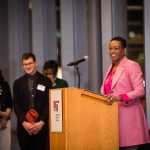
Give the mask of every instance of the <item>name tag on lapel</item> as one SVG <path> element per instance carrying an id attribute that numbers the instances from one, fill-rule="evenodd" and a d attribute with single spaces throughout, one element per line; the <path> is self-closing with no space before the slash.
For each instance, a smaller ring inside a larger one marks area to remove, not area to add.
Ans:
<path id="1" fill-rule="evenodd" d="M 45 86 L 41 85 L 42 84 L 38 84 L 37 89 L 37 90 L 44 91 L 45 91 Z"/>

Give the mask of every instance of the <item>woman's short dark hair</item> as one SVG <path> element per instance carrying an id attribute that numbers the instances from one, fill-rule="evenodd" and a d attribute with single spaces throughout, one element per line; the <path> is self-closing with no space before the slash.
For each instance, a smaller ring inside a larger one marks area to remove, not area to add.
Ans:
<path id="1" fill-rule="evenodd" d="M 3 76 L 1 68 L 0 70 L 0 82 L 4 81 L 4 77 Z"/>
<path id="2" fill-rule="evenodd" d="M 22 57 L 22 61 L 25 60 L 30 59 L 28 58 L 32 58 L 34 62 L 36 61 L 36 57 L 33 53 L 29 52 L 27 52 L 23 54 Z"/>
<path id="3" fill-rule="evenodd" d="M 43 70 L 52 69 L 54 76 L 56 76 L 58 69 L 58 63 L 54 60 L 49 60 L 45 62 L 43 68 Z"/>
<path id="4" fill-rule="evenodd" d="M 115 37 L 113 37 L 110 41 L 110 42 L 116 40 L 116 41 L 120 41 L 122 46 L 122 48 L 126 48 L 127 44 L 126 46 L 126 40 L 124 38 L 117 36 Z"/>

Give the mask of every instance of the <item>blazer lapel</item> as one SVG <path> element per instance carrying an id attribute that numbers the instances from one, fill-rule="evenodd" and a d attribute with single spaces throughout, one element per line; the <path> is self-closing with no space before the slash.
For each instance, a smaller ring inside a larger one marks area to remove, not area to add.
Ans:
<path id="1" fill-rule="evenodd" d="M 104 78 L 103 83 L 104 83 L 112 67 L 112 65 L 111 65 L 106 73 L 105 77 Z"/>
<path id="2" fill-rule="evenodd" d="M 34 96 L 36 96 L 38 83 L 40 82 L 38 82 L 40 77 L 40 76 L 39 72 L 36 72 L 36 76 L 34 80 Z"/>
<path id="3" fill-rule="evenodd" d="M 105 93 L 104 90 L 104 83 L 112 67 L 112 66 L 111 64 L 107 72 L 106 73 L 105 77 L 104 78 L 103 83 L 101 87 L 101 91 L 100 89 L 102 95 L 103 94 Z"/>
<path id="4" fill-rule="evenodd" d="M 124 70 L 123 67 L 118 66 L 116 71 L 113 77 L 111 89 L 114 87 L 121 75 Z"/>
<path id="5" fill-rule="evenodd" d="M 28 83 L 28 79 L 26 75 L 24 75 L 22 85 L 23 88 L 22 89 L 25 93 L 27 101 L 28 103 L 29 101 L 28 102 L 29 99 L 29 90 Z"/>
<path id="6" fill-rule="evenodd" d="M 113 77 L 112 85 L 111 89 L 114 87 L 120 77 L 124 71 L 124 66 L 127 60 L 126 56 L 124 56 L 117 68 L 115 73 Z"/>

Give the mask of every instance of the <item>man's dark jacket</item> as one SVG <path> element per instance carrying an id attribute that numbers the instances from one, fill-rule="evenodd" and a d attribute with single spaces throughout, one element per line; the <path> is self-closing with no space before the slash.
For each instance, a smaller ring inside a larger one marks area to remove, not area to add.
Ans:
<path id="1" fill-rule="evenodd" d="M 34 107 L 35 109 L 39 114 L 40 115 L 39 120 L 46 122 L 48 121 L 49 111 L 49 89 L 53 87 L 52 86 L 51 82 L 47 77 L 42 74 L 38 72 L 36 72 L 36 79 L 35 90 L 34 103 Z M 21 123 L 26 120 L 25 117 L 25 115 L 29 108 L 30 104 L 30 97 L 28 85 L 28 77 L 26 74 L 24 75 L 18 79 L 14 81 L 13 90 L 14 109 L 14 110 L 16 114 L 17 118 L 19 124 L 23 124 Z"/>

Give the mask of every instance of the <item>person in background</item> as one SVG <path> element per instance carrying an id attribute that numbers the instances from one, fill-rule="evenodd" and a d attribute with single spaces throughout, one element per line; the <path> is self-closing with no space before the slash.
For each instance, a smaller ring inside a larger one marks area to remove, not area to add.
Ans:
<path id="1" fill-rule="evenodd" d="M 49 60 L 45 62 L 43 68 L 43 74 L 45 75 L 51 80 L 53 88 L 63 88 L 68 87 L 68 84 L 66 80 L 61 79 L 57 77 L 58 67 L 58 63 L 54 60 Z"/>
<path id="2" fill-rule="evenodd" d="M 33 53 L 27 52 L 22 55 L 22 65 L 25 72 L 25 74 L 18 79 L 15 80 L 13 86 L 13 95 L 14 107 L 14 111 L 17 117 L 17 135 L 21 150 L 46 150 L 47 139 L 49 132 L 48 122 L 49 114 L 49 89 L 52 88 L 52 84 L 50 80 L 45 76 L 39 72 L 37 70 L 37 64 L 35 55 Z"/>
<path id="3" fill-rule="evenodd" d="M 139 64 L 133 61 L 128 59 L 125 55 L 126 51 L 126 40 L 121 37 L 115 37 L 110 40 L 109 45 L 109 53 L 112 63 L 107 72 L 102 85 L 101 89 L 101 93 L 105 96 L 107 100 L 110 105 L 116 100 L 119 104 L 118 108 L 119 122 L 119 144 L 120 150 L 138 150 L 138 148 L 140 144 L 149 143 L 149 136 L 147 124 L 144 110 L 142 105 L 141 104 L 140 100 L 144 95 L 145 94 L 143 82 L 142 72 L 140 67 Z"/>
<path id="4" fill-rule="evenodd" d="M 10 150 L 11 148 L 11 127 L 10 118 L 10 114 L 12 110 L 12 97 L 10 89 L 8 82 L 5 81 L 3 75 L 2 76 L 2 72 L 0 69 L 0 150 Z M 7 141 L 7 145 L 6 143 Z"/>

